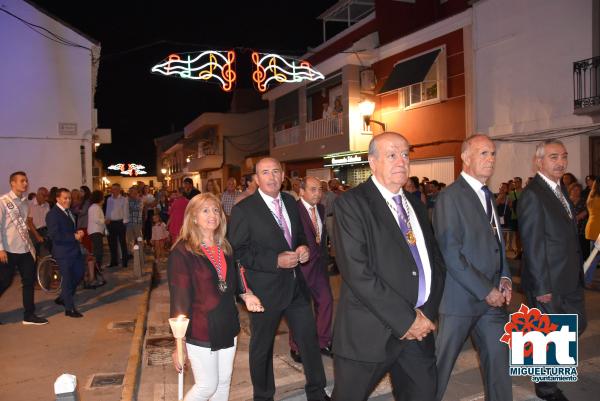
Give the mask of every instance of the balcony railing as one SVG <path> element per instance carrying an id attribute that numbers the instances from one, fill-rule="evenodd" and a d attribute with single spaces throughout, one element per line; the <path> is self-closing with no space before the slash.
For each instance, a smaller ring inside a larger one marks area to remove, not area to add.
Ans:
<path id="1" fill-rule="evenodd" d="M 574 101 L 575 112 L 585 112 L 589 107 L 596 109 L 600 107 L 600 56 L 588 59 L 574 62 L 573 67 Z"/>
<path id="2" fill-rule="evenodd" d="M 291 145 L 298 144 L 299 142 L 300 133 L 299 126 L 293 126 L 295 127 L 288 128 L 274 133 L 274 147 L 286 146 Z"/>
<path id="3" fill-rule="evenodd" d="M 342 121 L 343 116 L 340 112 L 337 116 L 333 117 L 327 117 L 317 120 L 312 121 L 307 123 L 306 128 L 306 136 L 305 140 L 308 142 L 309 141 L 317 140 L 329 137 L 343 134 L 343 128 Z"/>

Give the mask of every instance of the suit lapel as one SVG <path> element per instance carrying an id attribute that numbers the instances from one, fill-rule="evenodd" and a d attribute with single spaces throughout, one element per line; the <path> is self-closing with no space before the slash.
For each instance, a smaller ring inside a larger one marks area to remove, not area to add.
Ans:
<path id="1" fill-rule="evenodd" d="M 460 184 L 466 199 L 471 205 L 472 210 L 477 210 L 477 214 L 482 221 L 488 226 L 489 224 L 488 217 L 486 211 L 481 203 L 480 199 L 473 189 L 465 179 L 460 174 L 458 181 Z M 492 199 L 492 203 L 494 206 L 494 202 Z"/>
<path id="2" fill-rule="evenodd" d="M 314 226 L 312 222 L 312 219 L 301 200 L 300 199 L 297 203 L 299 215 L 303 222 L 311 223 L 309 224 L 308 224 L 313 235 L 313 237 L 316 237 L 316 233 L 314 229 Z"/>
<path id="3" fill-rule="evenodd" d="M 272 213 L 271 210 L 264 200 L 260 194 L 258 190 L 254 194 L 254 200 L 256 207 L 257 212 L 263 216 L 261 220 L 267 221 L 271 229 L 284 245 L 289 248 L 289 245 L 288 245 L 282 230 Z"/>
<path id="4" fill-rule="evenodd" d="M 533 180 L 541 189 L 545 193 L 544 197 L 549 199 L 550 204 L 553 205 L 554 209 L 558 209 L 555 214 L 561 215 L 572 223 L 575 220 L 570 218 L 562 203 L 558 198 L 554 192 L 542 177 L 537 173 Z M 563 192 L 563 196 L 567 199 L 567 203 L 571 209 L 573 216 L 575 215 L 567 196 L 566 197 L 564 193 L 561 186 L 561 191 Z"/>

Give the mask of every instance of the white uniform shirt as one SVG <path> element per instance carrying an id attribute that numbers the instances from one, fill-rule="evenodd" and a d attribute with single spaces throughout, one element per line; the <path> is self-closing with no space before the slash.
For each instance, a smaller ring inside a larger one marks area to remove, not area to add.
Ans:
<path id="1" fill-rule="evenodd" d="M 111 221 L 122 220 L 124 224 L 129 222 L 129 215 L 128 198 L 121 195 L 120 194 L 117 198 L 112 195 L 107 199 L 106 218 Z"/>
<path id="2" fill-rule="evenodd" d="M 8 211 L 2 200 L 0 200 L 0 251 L 5 251 L 11 253 L 21 254 L 29 252 L 29 248 L 27 243 L 20 235 L 16 225 L 8 214 Z M 19 197 L 11 191 L 0 198 L 7 196 L 18 209 L 24 223 L 29 215 L 29 207 L 27 197 Z"/>

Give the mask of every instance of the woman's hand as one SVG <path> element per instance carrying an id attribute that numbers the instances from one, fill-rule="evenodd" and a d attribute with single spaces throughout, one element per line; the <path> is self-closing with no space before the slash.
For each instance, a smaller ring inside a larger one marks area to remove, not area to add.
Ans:
<path id="1" fill-rule="evenodd" d="M 254 294 L 247 293 L 241 295 L 242 300 L 244 301 L 247 309 L 251 312 L 264 312 L 264 308 L 261 303 L 259 298 L 254 295 Z"/>
<path id="2" fill-rule="evenodd" d="M 175 349 L 172 354 L 173 365 L 178 373 L 182 372 L 183 370 L 181 365 L 178 361 L 177 349 Z M 185 345 L 184 344 L 183 351 L 184 366 L 187 365 L 187 354 Z"/>

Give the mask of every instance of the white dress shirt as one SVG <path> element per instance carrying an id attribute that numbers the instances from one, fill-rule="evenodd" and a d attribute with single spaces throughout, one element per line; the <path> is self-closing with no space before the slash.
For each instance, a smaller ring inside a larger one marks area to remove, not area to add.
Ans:
<path id="1" fill-rule="evenodd" d="M 46 227 L 46 216 L 50 209 L 49 204 L 45 202 L 41 205 L 39 205 L 37 199 L 33 198 L 29 203 L 29 210 L 30 216 L 36 229 L 40 229 L 41 228 Z"/>
<path id="2" fill-rule="evenodd" d="M 0 200 L 0 251 L 5 251 L 10 253 L 21 254 L 30 252 L 28 244 L 21 236 L 15 224 L 9 215 L 4 202 Z M 24 222 L 26 221 L 29 215 L 29 209 L 28 202 L 26 197 L 19 197 L 11 191 L 0 198 L 7 196 L 18 209 L 21 216 Z"/>
<path id="3" fill-rule="evenodd" d="M 323 231 L 323 224 L 320 217 L 318 210 L 317 205 L 314 206 L 315 211 L 318 229 L 319 237 L 319 241 L 322 237 Z M 312 223 L 312 211 L 313 206 L 312 206 L 302 198 L 300 198 L 303 205 L 306 209 L 310 218 Z"/>
<path id="4" fill-rule="evenodd" d="M 117 198 L 112 195 L 107 199 L 106 218 L 112 221 L 122 220 L 126 224 L 129 220 L 128 199 L 120 194 Z"/>
<path id="5" fill-rule="evenodd" d="M 281 227 L 281 225 L 278 220 L 278 216 L 272 201 L 278 199 L 280 203 L 283 216 L 287 224 L 287 226 L 290 231 L 290 236 L 292 235 L 292 231 L 290 219 L 287 210 L 283 201 L 280 194 L 278 194 L 277 198 L 274 198 L 266 194 L 259 188 L 258 191 L 261 196 L 266 204 L 269 208 L 277 224 Z"/>
<path id="6" fill-rule="evenodd" d="M 478 197 L 485 213 L 487 214 L 487 210 L 486 203 L 485 193 L 482 189 L 483 185 L 480 181 L 473 177 L 463 171 L 460 175 L 466 180 L 470 187 L 474 190 Z M 501 235 L 501 230 L 496 210 L 492 201 L 492 209 L 493 217 L 497 235 L 500 241 L 502 240 Z"/>
<path id="7" fill-rule="evenodd" d="M 424 301 L 427 302 L 431 289 L 431 283 L 432 277 L 430 261 L 423 233 L 415 212 L 411 204 L 407 201 L 405 204 L 408 208 L 407 212 L 409 216 L 409 221 L 414 235 L 415 235 L 417 247 L 423 268 L 425 278 L 426 292 Z M 396 204 L 393 197 L 397 195 L 401 195 L 404 196 L 402 187 L 398 193 L 393 193 L 379 183 L 373 174 L 371 177 L 375 185 L 385 200 L 392 215 L 399 227 L 400 223 L 398 213 L 396 209 Z"/>

